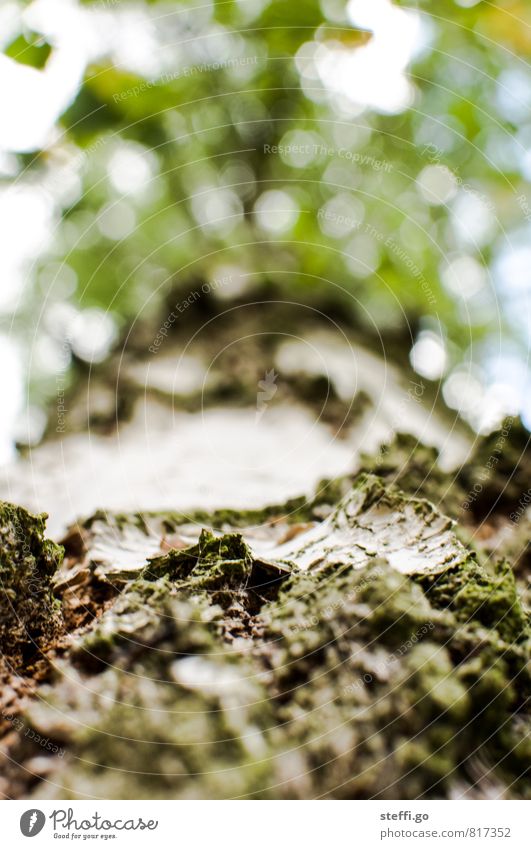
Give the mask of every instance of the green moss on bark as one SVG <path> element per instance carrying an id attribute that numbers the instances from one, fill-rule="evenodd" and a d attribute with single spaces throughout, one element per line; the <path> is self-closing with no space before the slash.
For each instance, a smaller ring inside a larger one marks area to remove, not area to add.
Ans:
<path id="1" fill-rule="evenodd" d="M 523 608 L 517 589 L 514 575 L 509 565 L 504 562 L 495 565 L 493 575 L 474 561 L 473 559 L 446 572 L 436 580 L 428 576 L 419 576 L 419 581 L 425 588 L 428 596 L 434 604 L 452 610 L 457 620 L 465 623 L 476 622 L 490 629 L 510 644 L 517 644 L 529 637 L 529 619 Z"/>
<path id="2" fill-rule="evenodd" d="M 24 509 L 7 503 L 0 503 L 0 648 L 5 655 L 15 657 L 32 646 L 38 647 L 50 640 L 56 632 L 60 621 L 59 604 L 54 598 L 52 588 L 52 579 L 63 558 L 63 549 L 45 538 L 45 528 L 46 514 L 35 516 Z"/>
<path id="3" fill-rule="evenodd" d="M 61 742 L 70 752 L 36 794 L 78 798 L 89 795 L 97 781 L 99 794 L 113 798 L 309 798 L 396 798 L 480 796 L 494 787 L 499 795 L 531 795 L 525 776 L 527 751 L 521 739 L 529 730 L 528 622 L 509 569 L 501 567 L 491 576 L 454 537 L 449 523 L 426 502 L 407 497 L 371 476 L 360 476 L 351 493 L 323 523 L 298 536 L 291 545 L 292 568 L 259 559 L 241 532 L 218 535 L 203 529 L 197 544 L 151 559 L 140 578 L 130 583 L 102 618 L 78 638 L 61 677 L 31 709 L 26 721 Z M 299 566 L 310 550 L 310 569 Z M 396 543 L 404 546 L 406 556 L 397 557 Z"/>

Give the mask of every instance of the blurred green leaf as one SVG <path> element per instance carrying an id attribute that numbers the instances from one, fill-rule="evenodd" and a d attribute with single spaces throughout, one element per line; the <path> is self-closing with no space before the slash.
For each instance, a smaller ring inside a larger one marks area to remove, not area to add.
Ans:
<path id="1" fill-rule="evenodd" d="M 34 68 L 39 70 L 43 69 L 50 55 L 52 48 L 43 37 L 33 33 L 26 33 L 18 36 L 5 50 L 5 55 L 15 60 L 20 63 Z"/>

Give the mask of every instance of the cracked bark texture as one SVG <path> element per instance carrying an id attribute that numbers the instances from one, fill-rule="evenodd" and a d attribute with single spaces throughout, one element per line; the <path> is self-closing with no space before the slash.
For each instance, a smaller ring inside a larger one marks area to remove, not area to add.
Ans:
<path id="1" fill-rule="evenodd" d="M 5 653 L 3 699 L 3 793 L 10 797 L 53 798 L 529 798 L 529 618 L 524 602 L 525 560 L 516 573 L 502 556 L 509 544 L 475 539 L 472 513 L 457 517 L 475 463 L 461 473 L 445 506 L 461 521 L 458 525 L 422 496 L 437 489 L 437 476 L 425 475 L 433 455 L 414 452 L 403 462 L 407 437 L 400 436 L 377 464 L 366 457 L 366 471 L 319 486 L 313 499 L 298 499 L 262 510 L 181 513 L 98 514 L 72 527 L 64 539 L 65 559 L 53 578 L 54 593 L 61 606 L 61 629 L 57 634 L 57 612 L 50 612 L 53 628 L 43 630 L 32 656 Z M 499 501 L 503 472 L 484 487 L 481 511 Z M 46 574 L 58 550 L 41 539 L 42 519 L 34 519 L 33 537 L 46 552 Z M 24 625 L 27 600 L 19 587 L 12 599 Z"/>

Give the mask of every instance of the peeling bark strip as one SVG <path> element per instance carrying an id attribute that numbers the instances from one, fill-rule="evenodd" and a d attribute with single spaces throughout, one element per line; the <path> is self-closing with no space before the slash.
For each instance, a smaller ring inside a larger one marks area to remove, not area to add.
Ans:
<path id="1" fill-rule="evenodd" d="M 421 499 L 397 499 L 377 477 L 361 475 L 350 493 L 343 499 L 329 518 L 293 542 L 276 548 L 271 553 L 272 558 L 282 561 L 293 561 L 300 569 L 317 569 L 329 564 L 349 564 L 357 568 L 363 567 L 373 558 L 381 556 L 386 558 L 391 566 L 404 574 L 440 572 L 446 568 L 462 563 L 468 556 L 466 550 L 457 540 L 452 531 L 452 521 L 438 513 L 430 503 Z"/>
<path id="2" fill-rule="evenodd" d="M 342 798 L 383 798 L 528 796 L 531 792 L 525 773 L 529 759 L 529 621 L 520 601 L 511 569 L 504 563 L 489 572 L 455 536 L 451 523 L 426 500 L 409 497 L 376 476 L 363 474 L 345 494 L 343 482 L 311 503 L 299 502 L 244 514 L 113 516 L 99 514 L 68 534 L 66 560 L 54 580 L 71 634 L 53 679 L 24 710 L 24 727 L 59 746 L 64 758 L 37 749 L 30 736 L 10 731 L 4 793 L 35 798 Z M 11 546 L 22 545 L 22 539 L 3 534 Z M 91 606 L 85 620 L 76 604 Z"/>

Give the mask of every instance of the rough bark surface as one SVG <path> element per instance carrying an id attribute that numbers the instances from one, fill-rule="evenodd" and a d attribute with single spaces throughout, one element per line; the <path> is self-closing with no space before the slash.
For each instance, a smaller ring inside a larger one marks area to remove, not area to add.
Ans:
<path id="1" fill-rule="evenodd" d="M 59 569 L 59 549 L 42 538 L 42 519 L 19 512 L 23 535 L 3 518 L 2 561 L 23 564 L 4 579 L 2 603 L 16 614 L 19 630 L 33 640 L 33 657 L 17 650 L 4 658 L 3 707 L 4 795 L 38 798 L 382 798 L 529 797 L 529 618 L 518 587 L 526 581 L 527 562 L 520 556 L 514 570 L 501 555 L 511 553 L 515 537 L 498 539 L 504 520 L 494 517 L 482 539 L 476 539 L 477 519 L 469 509 L 458 527 L 425 497 L 437 491 L 437 474 L 428 475 L 433 452 L 404 456 L 408 437 L 400 437 L 378 461 L 365 459 L 365 472 L 320 486 L 314 500 L 297 499 L 262 511 L 113 515 L 102 513 L 72 527 L 64 541 L 66 557 Z M 39 605 L 39 618 L 30 614 L 24 569 L 35 566 L 48 582 L 55 568 L 54 590 L 61 617 L 54 603 Z M 438 501 L 457 518 L 475 467 L 483 467 L 482 453 L 494 450 L 484 444 L 448 494 L 440 488 Z M 476 511 L 484 517 L 505 491 L 508 510 L 519 500 L 520 485 L 507 494 L 502 469 L 485 484 Z M 22 555 L 25 538 L 31 540 L 31 563 Z M 520 451 L 519 475 L 526 476 Z"/>

